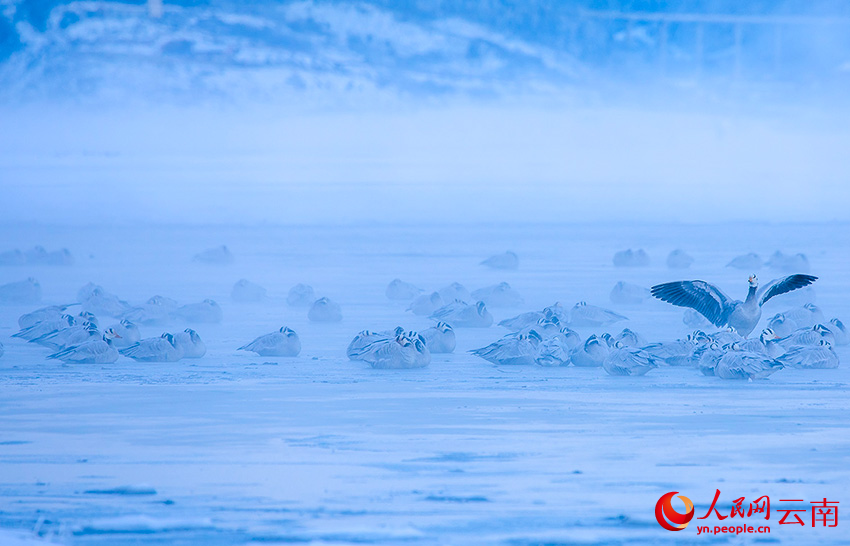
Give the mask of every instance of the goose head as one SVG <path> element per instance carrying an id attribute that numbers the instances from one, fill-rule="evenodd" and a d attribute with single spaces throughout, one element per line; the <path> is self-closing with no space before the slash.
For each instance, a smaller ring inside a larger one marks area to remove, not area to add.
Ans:
<path id="1" fill-rule="evenodd" d="M 115 332 L 113 328 L 109 328 L 103 334 L 102 338 L 107 344 L 111 345 L 114 339 L 119 339 L 123 336 L 121 336 L 116 332 Z"/>
<path id="2" fill-rule="evenodd" d="M 765 328 L 760 335 L 759 339 L 763 344 L 767 345 L 769 341 L 777 339 L 780 337 L 776 335 L 773 329 L 769 328 Z"/>
<path id="3" fill-rule="evenodd" d="M 435 327 L 439 332 L 446 333 L 452 331 L 452 327 L 448 324 L 444 322 L 438 322 Z"/>

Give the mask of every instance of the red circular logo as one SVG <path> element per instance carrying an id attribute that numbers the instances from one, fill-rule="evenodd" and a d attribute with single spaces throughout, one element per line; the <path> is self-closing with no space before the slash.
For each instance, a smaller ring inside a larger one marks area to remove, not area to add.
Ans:
<path id="1" fill-rule="evenodd" d="M 660 498 L 656 504 L 655 511 L 656 518 L 659 524 L 664 528 L 670 531 L 679 531 L 685 529 L 694 516 L 694 508 L 693 504 L 689 498 L 682 495 L 677 495 L 678 492 L 674 491 L 665 494 Z M 684 504 L 685 508 L 685 512 L 681 513 L 675 510 L 672 506 L 672 497 L 677 496 Z"/>

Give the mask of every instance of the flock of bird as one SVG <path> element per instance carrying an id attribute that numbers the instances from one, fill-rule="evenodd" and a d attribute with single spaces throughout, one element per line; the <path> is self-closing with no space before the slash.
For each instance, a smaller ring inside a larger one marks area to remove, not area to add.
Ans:
<path id="1" fill-rule="evenodd" d="M 756 379 L 765 377 L 784 367 L 822 369 L 839 367 L 839 359 L 832 344 L 844 345 L 850 342 L 846 328 L 840 320 L 832 319 L 827 327 L 819 322 L 823 317 L 819 309 L 810 303 L 787 314 L 780 314 L 770 320 L 792 330 L 782 337 L 769 327 L 764 329 L 758 338 L 746 338 L 729 326 L 708 334 L 699 329 L 685 338 L 669 342 L 648 343 L 642 336 L 627 327 L 613 335 L 609 333 L 593 334 L 584 339 L 568 325 L 575 324 L 606 326 L 623 319 L 614 312 L 581 302 L 568 312 L 557 303 L 538 312 L 525 313 L 499 323 L 514 331 L 489 345 L 471 352 L 476 355 L 495 364 L 534 364 L 545 366 L 601 367 L 611 375 L 642 375 L 659 366 L 696 367 L 704 374 L 727 379 Z"/>
<path id="2" fill-rule="evenodd" d="M 574 328 L 603 328 L 628 318 L 614 311 L 580 302 L 569 310 L 557 303 L 538 311 L 526 312 L 498 323 L 511 332 L 491 344 L 471 351 L 476 356 L 498 365 L 520 365 L 600 367 L 613 376 L 642 375 L 661 365 L 698 368 L 703 374 L 726 379 L 761 379 L 784 367 L 815 369 L 836 368 L 840 360 L 831 345 L 850 343 L 846 328 L 839 319 L 833 319 L 825 327 L 822 312 L 812 303 L 775 315 L 757 339 L 747 338 L 760 321 L 762 308 L 771 298 L 812 285 L 818 278 L 801 272 L 774 280 L 760 289 L 756 275 L 749 276 L 749 292 L 744 300 L 732 299 L 716 286 L 701 280 L 669 282 L 647 289 L 619 282 L 612 292 L 612 300 L 619 298 L 634 303 L 642 301 L 643 291 L 656 298 L 698 314 L 702 322 L 718 329 L 710 334 L 698 329 L 685 338 L 669 342 L 649 343 L 631 329 L 625 328 L 615 335 L 609 333 L 593 334 L 584 339 Z M 469 293 L 461 284 L 454 283 L 429 294 L 396 278 L 387 286 L 387 298 L 412 300 L 408 310 L 437 321 L 436 325 L 420 333 L 398 327 L 393 330 L 360 332 L 349 344 L 347 354 L 350 359 L 366 361 L 376 368 L 411 368 L 428 366 L 431 353 L 452 352 L 456 345 L 454 328 L 489 327 L 495 322 L 486 305 L 515 305 L 523 301 L 506 282 Z M 641 267 L 649 264 L 649 256 L 642 250 L 628 250 L 614 254 L 615 267 Z M 786 257 L 777 251 L 769 261 L 778 269 L 809 265 L 804 255 Z M 518 258 L 511 252 L 484 260 L 483 264 L 498 269 L 516 269 Z M 668 257 L 667 266 L 674 269 L 688 268 L 694 260 L 683 251 L 675 249 Z M 761 266 L 758 255 L 750 254 L 733 260 L 728 267 Z"/>
<path id="3" fill-rule="evenodd" d="M 575 329 L 600 329 L 628 319 L 615 311 L 581 302 L 568 309 L 558 302 L 539 311 L 525 312 L 497 323 L 510 332 L 489 345 L 470 351 L 473 355 L 498 365 L 519 365 L 599 367 L 611 375 L 642 375 L 659 366 L 691 367 L 723 379 L 759 379 L 786 367 L 811 369 L 836 368 L 840 361 L 832 346 L 850 343 L 846 326 L 836 317 L 827 322 L 820 309 L 810 303 L 773 316 L 757 338 L 748 337 L 760 321 L 762 306 L 774 297 L 812 285 L 818 278 L 801 272 L 777 279 L 760 288 L 756 275 L 748 277 L 749 289 L 745 300 L 733 300 L 715 285 L 699 280 L 669 282 L 647 289 L 619 282 L 610 297 L 641 299 L 646 291 L 652 297 L 689 310 L 685 323 L 710 325 L 715 331 L 696 330 L 681 340 L 650 343 L 629 327 L 617 332 L 593 333 L 584 338 Z M 143 339 L 138 326 L 160 326 L 176 321 L 193 324 L 220 322 L 224 313 L 213 299 L 184 305 L 158 294 L 136 307 L 90 282 L 79 290 L 76 304 L 43 307 L 18 317 L 19 331 L 11 336 L 53 351 L 46 357 L 74 364 L 115 362 L 122 356 L 142 362 L 173 362 L 186 358 L 203 358 L 207 347 L 194 328 Z M 505 282 L 470 292 L 458 282 L 429 293 L 397 278 L 386 287 L 387 299 L 409 301 L 408 311 L 434 320 L 434 325 L 418 333 L 401 328 L 381 331 L 363 330 L 347 345 L 346 356 L 381 369 L 418 368 L 429 365 L 432 354 L 453 352 L 456 348 L 456 328 L 489 328 L 495 321 L 487 306 L 519 306 L 524 300 Z M 288 292 L 288 305 L 308 307 L 307 318 L 315 322 L 340 322 L 343 316 L 339 305 L 326 297 L 317 298 L 312 286 L 299 283 Z M 285 326 L 237 348 L 263 356 L 294 357 L 302 352 L 299 334 Z M 0 286 L 0 303 L 26 303 L 40 300 L 40 285 L 33 279 Z M 242 278 L 234 285 L 230 296 L 237 302 L 254 302 L 266 299 L 266 289 Z M 641 267 L 648 263 L 646 252 L 629 250 L 615 254 L 614 265 L 620 267 Z M 490 258 L 481 263 L 495 269 L 517 269 L 519 257 L 511 251 Z M 225 246 L 196 255 L 196 260 L 211 263 L 229 263 L 233 258 Z M 668 267 L 683 268 L 693 260 L 682 251 L 674 251 L 668 258 Z M 757 256 L 749 255 L 735 259 L 729 266 L 738 267 L 736 260 L 752 266 Z M 113 318 L 115 322 L 101 332 L 98 316 Z"/>
<path id="4" fill-rule="evenodd" d="M 609 333 L 593 334 L 584 339 L 572 327 L 605 327 L 625 319 L 622 315 L 607 309 L 580 302 L 569 310 L 557 303 L 538 311 L 527 312 L 499 322 L 511 332 L 487 346 L 471 351 L 474 355 L 498 365 L 522 365 L 600 367 L 612 375 L 642 375 L 659 366 L 691 367 L 723 379 L 756 379 L 765 377 L 784 367 L 822 369 L 839 367 L 839 359 L 831 345 L 850 343 L 846 328 L 840 320 L 834 318 L 825 327 L 821 310 L 811 303 L 777 315 L 769 320 L 786 335 L 781 336 L 771 327 L 765 328 L 758 338 L 748 338 L 727 325 L 732 312 L 716 317 L 715 322 L 724 327 L 710 334 L 697 330 L 685 338 L 669 342 L 649 343 L 628 327 L 613 335 Z M 367 361 L 375 368 L 414 368 L 428 365 L 431 353 L 452 352 L 456 343 L 454 330 L 448 322 L 439 322 L 421 333 L 406 332 L 403 328 L 379 332 L 363 331 L 353 339 L 346 352 L 350 359 Z M 465 327 L 489 325 L 493 317 L 482 320 L 487 308 L 482 302 L 472 305 L 456 302 L 431 315 L 435 320 L 459 308 L 470 311 L 469 317 L 479 317 L 475 325 L 464 320 Z M 769 284 L 762 295 L 761 303 L 800 284 L 800 279 L 788 277 Z M 733 309 L 746 303 L 732 301 L 727 298 L 723 300 Z M 709 293 L 722 297 L 722 292 L 713 286 Z M 699 301 L 690 305 L 706 305 L 706 301 Z"/>
<path id="5" fill-rule="evenodd" d="M 165 332 L 161 336 L 142 339 L 139 325 L 155 327 L 178 321 L 196 323 L 220 323 L 224 315 L 219 304 L 210 299 L 181 306 L 173 299 L 157 295 L 150 298 L 142 306 L 133 306 L 98 285 L 88 283 L 77 292 L 77 303 L 49 306 L 21 315 L 18 319 L 19 331 L 11 336 L 51 350 L 46 358 L 79 364 L 103 364 L 116 362 L 121 355 L 140 362 L 175 362 L 185 358 L 194 359 L 203 357 L 206 353 L 206 346 L 199 333 L 190 327 L 176 333 Z M 263 335 L 238 349 L 253 352 L 263 356 L 298 356 L 301 348 L 297 333 L 283 326 L 279 331 Z M 0 303 L 25 303 L 40 300 L 39 282 L 31 278 L 27 280 L 0 286 Z M 321 315 L 317 320 L 325 320 L 329 301 L 325 298 L 313 299 L 310 286 L 296 285 L 290 292 L 289 302 L 293 305 L 302 305 L 309 299 L 312 303 L 310 314 Z M 235 301 L 246 301 L 246 293 L 256 293 L 256 285 L 240 279 L 234 286 L 232 296 Z M 98 316 L 113 317 L 117 321 L 101 332 Z M 0 342 L 0 357 L 5 352 Z"/>

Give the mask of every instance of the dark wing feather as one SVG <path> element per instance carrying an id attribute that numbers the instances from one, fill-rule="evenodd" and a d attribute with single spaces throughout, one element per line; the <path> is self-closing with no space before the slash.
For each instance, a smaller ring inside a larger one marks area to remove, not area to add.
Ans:
<path id="1" fill-rule="evenodd" d="M 818 279 L 818 277 L 804 274 L 796 274 L 781 279 L 777 279 L 772 281 L 762 289 L 762 293 L 759 305 L 763 305 L 770 299 L 775 296 L 779 295 L 807 286 L 811 284 Z"/>
<path id="2" fill-rule="evenodd" d="M 731 300 L 717 287 L 701 280 L 683 281 L 671 282 L 653 286 L 650 291 L 653 297 L 680 307 L 688 307 L 694 309 L 703 315 L 714 325 L 720 327 L 726 323 L 730 309 Z"/>

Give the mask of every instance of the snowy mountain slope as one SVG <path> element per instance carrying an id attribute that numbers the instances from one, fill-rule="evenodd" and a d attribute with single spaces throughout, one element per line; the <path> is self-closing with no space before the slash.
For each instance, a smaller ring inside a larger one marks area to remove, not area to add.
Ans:
<path id="1" fill-rule="evenodd" d="M 231 11 L 220 9 L 166 5 L 162 18 L 150 18 L 145 6 L 105 2 L 74 2 L 53 7 L 41 32 L 26 21 L 15 24 L 23 47 L 12 53 L 0 67 L 0 77 L 7 95 L 64 93 L 106 95 L 128 88 L 145 93 L 174 92 L 238 95 L 243 92 L 273 94 L 291 91 L 329 92 L 391 90 L 404 93 L 438 93 L 460 91 L 473 94 L 536 89 L 575 78 L 581 70 L 570 55 L 461 19 L 403 21 L 389 11 L 363 4 L 322 4 L 299 2 Z"/>
<path id="2" fill-rule="evenodd" d="M 192 101 L 201 96 L 263 96 L 276 99 L 373 98 L 464 96 L 475 98 L 531 94 L 557 96 L 574 85 L 595 86 L 603 79 L 633 86 L 664 79 L 693 87 L 716 81 L 765 85 L 780 82 L 807 89 L 845 86 L 850 73 L 850 19 L 845 8 L 822 2 L 794 3 L 702 1 L 672 3 L 580 0 L 573 2 L 424 2 L 352 1 L 234 2 L 225 0 L 165 2 L 161 16 L 152 17 L 145 2 L 33 0 L 0 0 L 0 98 L 79 97 L 99 98 L 138 95 L 156 99 L 170 96 Z M 678 20 L 663 24 L 652 19 L 637 21 L 598 16 L 604 11 L 694 16 L 755 17 L 760 23 L 701 25 L 701 47 L 696 46 L 697 23 Z M 814 19 L 821 22 L 776 26 L 771 17 Z"/>

